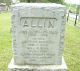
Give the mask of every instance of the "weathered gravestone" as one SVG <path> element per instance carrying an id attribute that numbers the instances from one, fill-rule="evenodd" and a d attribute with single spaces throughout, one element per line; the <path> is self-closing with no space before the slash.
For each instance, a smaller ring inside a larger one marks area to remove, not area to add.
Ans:
<path id="1" fill-rule="evenodd" d="M 66 10 L 64 6 L 58 4 L 48 3 L 47 4 L 43 3 L 21 3 L 12 6 L 12 40 L 13 54 L 13 58 L 9 65 L 9 71 L 66 71 L 67 69 L 65 62 L 62 56 L 63 52 L 64 44 L 64 36 L 65 22 L 65 18 Z"/>

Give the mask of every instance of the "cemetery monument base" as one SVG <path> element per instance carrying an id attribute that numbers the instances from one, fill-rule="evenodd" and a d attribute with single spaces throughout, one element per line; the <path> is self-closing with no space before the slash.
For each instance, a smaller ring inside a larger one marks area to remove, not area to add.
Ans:
<path id="1" fill-rule="evenodd" d="M 38 65 L 40 66 L 36 65 L 22 65 L 24 66 L 16 65 L 14 64 L 14 60 L 13 57 L 8 67 L 8 71 L 67 71 L 67 67 L 65 62 L 63 57 L 62 60 L 62 64 L 60 65 Z"/>

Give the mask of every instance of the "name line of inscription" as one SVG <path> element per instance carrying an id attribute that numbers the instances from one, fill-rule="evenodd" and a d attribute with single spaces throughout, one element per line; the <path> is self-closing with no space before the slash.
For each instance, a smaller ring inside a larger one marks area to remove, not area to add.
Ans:
<path id="1" fill-rule="evenodd" d="M 37 18 L 39 19 L 35 18 L 31 18 L 23 17 L 19 20 L 21 21 L 21 25 L 22 23 L 24 27 L 31 27 L 36 28 L 34 27 L 45 28 L 54 28 L 54 20 L 56 20 L 56 18 Z"/>

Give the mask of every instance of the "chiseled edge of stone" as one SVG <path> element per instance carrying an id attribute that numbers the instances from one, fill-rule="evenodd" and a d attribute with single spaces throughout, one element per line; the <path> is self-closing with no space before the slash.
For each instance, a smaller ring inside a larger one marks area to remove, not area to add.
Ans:
<path id="1" fill-rule="evenodd" d="M 60 4 L 52 3 L 17 3 L 19 4 L 11 5 L 11 9 L 13 9 L 14 8 L 19 10 L 20 9 L 25 9 L 23 8 L 32 9 L 34 8 L 43 9 L 55 11 L 62 11 L 66 10 L 66 6 Z"/>
<path id="2" fill-rule="evenodd" d="M 23 6 L 24 8 L 24 6 L 29 7 L 37 7 L 35 8 L 39 7 L 38 8 L 44 7 L 48 7 L 51 8 L 49 7 L 56 8 L 54 7 L 58 8 L 62 7 L 60 8 L 66 7 L 64 5 L 53 3 L 17 3 L 19 4 L 11 5 L 12 6 L 19 7 Z"/>
<path id="3" fill-rule="evenodd" d="M 19 4 L 11 5 L 11 11 L 13 14 L 17 14 L 18 13 L 20 17 L 20 15 L 25 16 L 25 15 L 22 14 L 25 13 L 25 10 L 27 14 L 28 9 L 30 11 L 33 12 L 34 14 L 29 13 L 26 15 L 26 17 L 50 17 L 50 18 L 55 18 L 53 17 L 53 14 L 54 16 L 59 16 L 60 15 L 60 16 L 64 16 L 64 13 L 66 12 L 66 7 L 64 5 L 61 5 L 61 4 L 55 4 L 55 3 L 19 3 Z M 41 11 L 46 11 L 46 12 L 49 11 L 50 13 L 46 15 L 45 12 L 43 12 L 43 14 L 41 15 L 38 13 L 40 9 Z M 33 10 L 38 12 L 35 13 L 35 12 L 32 11 Z M 36 13 L 36 16 L 35 16 Z M 22 12 L 21 11 L 22 11 Z M 20 13 L 21 12 L 21 13 Z M 50 14 L 51 13 L 51 14 Z"/>
<path id="4" fill-rule="evenodd" d="M 38 71 L 42 70 L 49 71 L 47 70 L 52 71 L 67 71 L 67 67 L 63 57 L 62 58 L 62 64 L 60 65 L 22 65 L 24 66 L 18 65 L 14 65 L 14 61 L 13 57 L 8 67 L 8 71 L 27 71 L 25 70 L 30 71 Z"/>
<path id="5" fill-rule="evenodd" d="M 66 18 L 66 10 L 64 11 L 64 15 L 60 17 L 62 18 L 61 24 L 60 28 L 61 26 L 60 31 L 61 29 L 60 34 L 60 44 L 59 42 L 60 46 L 60 50 L 62 50 L 63 52 L 64 48 L 64 42 L 65 30 Z M 60 53 L 61 53 L 61 52 L 60 51 Z"/>

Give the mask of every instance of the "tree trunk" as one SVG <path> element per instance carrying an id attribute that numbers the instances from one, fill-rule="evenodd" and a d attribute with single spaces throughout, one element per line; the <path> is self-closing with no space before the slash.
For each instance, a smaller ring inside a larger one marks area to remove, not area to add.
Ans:
<path id="1" fill-rule="evenodd" d="M 36 0 L 37 3 L 42 3 L 44 1 L 42 0 Z"/>
<path id="2" fill-rule="evenodd" d="M 30 0 L 26 0 L 28 1 L 29 4 L 30 2 Z"/>

